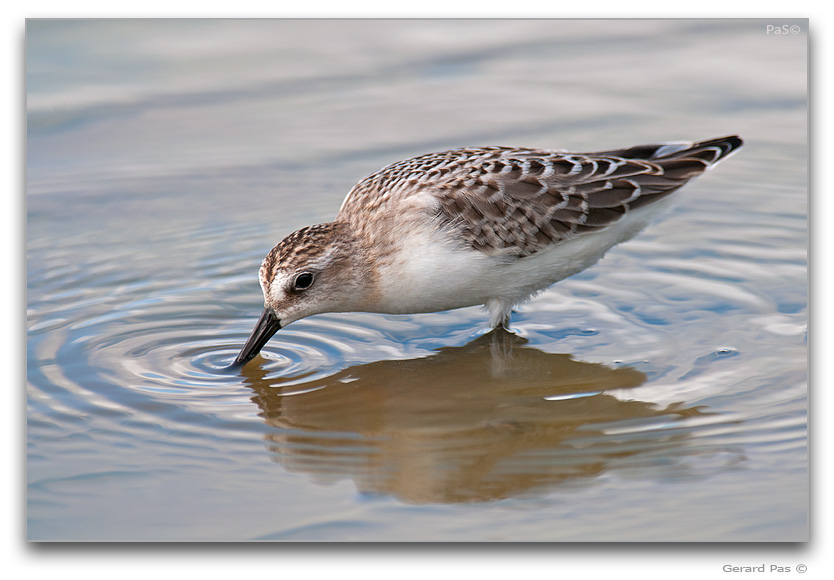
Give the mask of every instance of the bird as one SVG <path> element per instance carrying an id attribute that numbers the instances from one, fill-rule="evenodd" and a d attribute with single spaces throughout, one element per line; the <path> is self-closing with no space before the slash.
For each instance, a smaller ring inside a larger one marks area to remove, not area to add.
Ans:
<path id="1" fill-rule="evenodd" d="M 264 297 L 264 310 L 232 366 L 241 366 L 253 359 L 278 330 L 299 319 L 327 312 L 425 313 L 482 305 L 488 310 L 490 327 L 507 327 L 513 308 L 552 285 L 593 265 L 612 247 L 635 236 L 670 203 L 672 193 L 743 146 L 743 140 L 735 135 L 697 142 L 670 142 L 589 153 L 497 146 L 461 148 L 421 155 L 391 164 L 362 179 L 348 193 L 333 221 L 301 228 L 285 237 L 263 258 L 258 277 Z"/>

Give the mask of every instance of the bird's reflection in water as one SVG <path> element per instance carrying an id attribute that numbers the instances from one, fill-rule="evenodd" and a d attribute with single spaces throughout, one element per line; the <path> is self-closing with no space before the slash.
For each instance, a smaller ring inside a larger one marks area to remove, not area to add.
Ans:
<path id="1" fill-rule="evenodd" d="M 605 425 L 612 422 L 675 419 L 698 414 L 698 410 L 677 405 L 662 409 L 649 403 L 615 398 L 604 391 L 640 386 L 647 378 L 642 372 L 626 367 L 613 369 L 603 365 L 576 361 L 564 354 L 549 354 L 524 345 L 527 341 L 500 328 L 464 346 L 440 348 L 434 355 L 419 359 L 382 361 L 352 367 L 333 375 L 301 384 L 296 380 L 269 377 L 258 364 L 250 364 L 244 375 L 266 422 L 277 429 L 267 435 L 269 451 L 289 470 L 311 474 L 316 480 L 329 481 L 350 477 L 361 492 L 392 495 L 411 503 L 450 503 L 494 500 L 550 488 L 569 480 L 592 477 L 604 472 L 612 461 L 639 453 L 647 447 L 635 441 L 606 436 Z M 653 436 L 670 445 L 670 433 Z"/>

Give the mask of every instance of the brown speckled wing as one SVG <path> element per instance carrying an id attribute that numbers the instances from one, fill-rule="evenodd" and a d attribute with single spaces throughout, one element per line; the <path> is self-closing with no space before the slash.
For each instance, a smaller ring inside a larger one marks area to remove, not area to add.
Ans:
<path id="1" fill-rule="evenodd" d="M 666 144 L 634 147 L 629 149 L 594 153 L 569 153 L 507 148 L 464 149 L 435 155 L 434 161 L 418 179 L 411 171 L 411 185 L 432 189 L 439 203 L 437 217 L 442 227 L 453 227 L 463 243 L 484 253 L 526 256 L 585 232 L 592 232 L 616 222 L 627 212 L 654 202 L 676 190 L 743 143 L 736 136 L 692 144 Z M 420 158 L 424 164 L 433 159 Z"/>

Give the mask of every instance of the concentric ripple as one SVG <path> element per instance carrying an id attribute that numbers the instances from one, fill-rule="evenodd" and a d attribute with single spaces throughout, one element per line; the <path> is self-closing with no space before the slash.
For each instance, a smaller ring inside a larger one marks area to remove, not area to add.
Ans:
<path id="1" fill-rule="evenodd" d="M 191 230 L 163 229 L 139 254 L 124 248 L 136 242 L 120 233 L 106 257 L 96 252 L 86 233 L 71 232 L 60 245 L 48 245 L 45 237 L 30 244 L 29 299 L 30 379 L 33 400 L 60 408 L 117 408 L 126 414 L 153 412 L 148 421 L 185 421 L 204 422 L 198 415 L 245 417 L 257 426 L 259 410 L 251 405 L 253 381 L 229 367 L 254 326 L 262 301 L 255 274 L 260 259 L 263 231 L 251 224 L 241 227 L 196 224 Z M 689 385 L 685 391 L 721 395 L 727 384 L 714 381 L 730 356 L 740 361 L 733 373 L 747 372 L 762 361 L 745 360 L 744 344 L 752 329 L 737 330 L 732 323 L 758 313 L 763 327 L 754 330 L 761 344 L 804 332 L 787 306 L 745 281 L 767 275 L 767 269 L 789 274 L 796 268 L 794 256 L 774 256 L 760 267 L 741 261 L 738 256 L 749 252 L 749 240 L 721 240 L 722 255 L 684 263 L 665 256 L 649 237 L 632 242 L 632 251 L 608 257 L 598 268 L 564 282 L 518 312 L 513 321 L 513 330 L 534 344 L 557 344 L 559 349 L 595 352 L 606 362 L 623 361 L 646 371 L 653 382 L 663 381 Z M 408 318 L 357 313 L 321 315 L 295 323 L 273 336 L 257 360 L 258 372 L 291 395 L 351 368 L 381 360 L 413 360 L 432 355 L 439 346 L 456 347 L 468 343 L 483 326 L 483 315 L 477 308 Z M 688 399 L 683 389 L 653 386 L 641 392 L 658 404 L 673 404 Z M 709 341 L 683 362 L 669 346 L 683 336 L 696 337 L 699 332 Z M 231 247 L 221 248 L 217 238 L 234 237 Z M 776 360 L 765 363 L 776 374 L 784 372 Z M 626 274 L 637 269 L 645 273 L 639 280 Z M 600 285 L 595 276 L 601 275 L 614 284 Z"/>

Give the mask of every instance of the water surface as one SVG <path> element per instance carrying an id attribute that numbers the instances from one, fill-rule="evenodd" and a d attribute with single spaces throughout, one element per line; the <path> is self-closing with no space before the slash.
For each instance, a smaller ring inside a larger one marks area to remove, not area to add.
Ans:
<path id="1" fill-rule="evenodd" d="M 800 541 L 807 538 L 806 27 L 790 38 L 767 37 L 760 21 L 30 21 L 27 26 L 28 538 L 33 540 L 704 541 Z M 668 140 L 703 139 L 739 132 L 748 144 L 741 152 L 680 191 L 678 205 L 639 237 L 609 252 L 598 265 L 544 292 L 514 314 L 510 333 L 488 333 L 486 313 L 477 308 L 409 316 L 350 313 L 318 315 L 283 328 L 245 370 L 226 371 L 263 309 L 256 269 L 277 240 L 301 226 L 331 220 L 352 183 L 389 162 L 430 151 L 465 145 L 507 145 L 592 150 Z"/>

